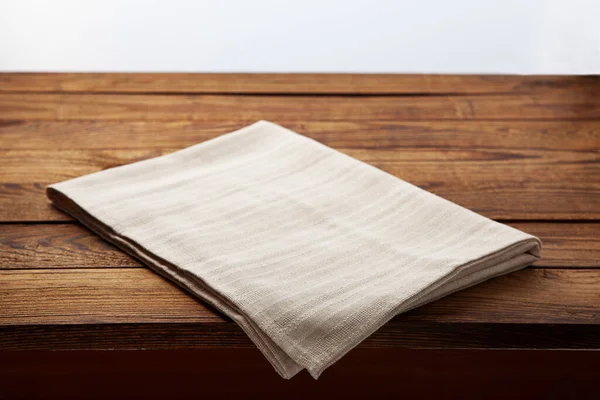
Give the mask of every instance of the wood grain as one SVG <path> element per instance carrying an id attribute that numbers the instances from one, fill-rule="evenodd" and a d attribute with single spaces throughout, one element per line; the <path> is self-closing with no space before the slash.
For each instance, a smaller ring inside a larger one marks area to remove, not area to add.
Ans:
<path id="1" fill-rule="evenodd" d="M 533 265 L 547 268 L 552 267 L 579 267 L 596 268 L 600 267 L 600 222 L 589 223 L 579 222 L 570 223 L 566 222 L 556 223 L 534 222 L 509 222 L 508 225 L 531 234 L 540 238 L 543 244 L 541 259 Z"/>
<path id="2" fill-rule="evenodd" d="M 0 227 L 0 269 L 86 268 L 114 268 L 141 267 L 140 263 L 115 248 L 78 224 L 13 224 Z M 600 268 L 600 223 L 568 223 L 514 222 L 507 224 L 516 228 L 541 238 L 544 244 L 542 259 L 534 264 L 539 267 L 550 268 Z"/>
<path id="3" fill-rule="evenodd" d="M 0 269 L 31 269 L 54 268 L 80 268 L 141 267 L 140 263 L 91 232 L 78 224 L 48 225 L 37 224 L 33 225 L 22 224 L 0 226 Z"/>
<path id="4" fill-rule="evenodd" d="M 443 186 L 445 182 L 459 190 L 468 185 L 470 189 L 482 188 L 476 182 L 495 176 L 496 182 L 483 186 L 501 188 L 505 181 L 507 186 L 519 186 L 519 180 L 527 180 L 529 185 L 552 187 L 549 178 L 561 180 L 560 187 L 567 189 L 589 189 L 591 197 L 596 189 L 600 189 L 600 154 L 594 150 L 571 151 L 541 151 L 537 149 L 485 148 L 432 148 L 417 146 L 407 147 L 401 149 L 391 148 L 358 149 L 350 148 L 336 148 L 341 152 L 386 171 L 405 180 L 421 186 Z M 150 149 L 64 150 L 0 150 L 1 165 L 0 182 L 55 182 L 175 152 L 178 148 Z"/>
<path id="5" fill-rule="evenodd" d="M 93 119 L 116 120 L 177 120 L 222 121 L 240 123 L 264 119 L 273 121 L 286 120 L 305 121 L 309 119 L 343 121 L 454 120 L 548 119 L 555 120 L 600 119 L 600 94 L 594 92 L 583 95 L 571 92 L 563 93 L 550 92 L 524 95 L 409 96 L 331 96 L 213 95 L 63 94 L 0 93 L 0 120 L 82 120 Z"/>
<path id="6" fill-rule="evenodd" d="M 32 222 L 55 221 L 72 221 L 72 218 L 54 208 L 46 198 L 46 184 L 36 183 L 0 183 L 0 222 Z"/>
<path id="7" fill-rule="evenodd" d="M 525 93 L 542 90 L 591 91 L 600 87 L 600 81 L 594 76 L 530 76 L 486 75 L 433 75 L 377 74 L 247 74 L 187 73 L 0 73 L 0 91 L 39 92 L 56 92 L 165 93 L 268 93 L 290 94 L 305 93 L 338 94 L 404 94 L 461 93 L 465 94 L 482 93 Z"/>
<path id="8" fill-rule="evenodd" d="M 412 147 L 374 149 L 338 148 L 338 150 L 456 203 L 494 219 L 600 219 L 600 153 L 593 150 L 553 150 L 498 148 L 448 148 L 422 147 L 417 145 Z M 0 150 L 1 165 L 0 174 L 0 221 L 52 221 L 66 219 L 49 207 L 43 188 L 50 184 L 98 171 L 166 154 L 176 150 L 168 148 L 150 148 L 152 149 L 104 150 Z"/>
<path id="9" fill-rule="evenodd" d="M 554 152 L 577 151 L 600 153 L 600 120 L 572 121 L 356 121 L 309 121 L 278 120 L 279 124 L 334 148 L 367 149 L 383 149 L 409 151 L 415 148 L 431 148 L 443 151 L 456 149 L 509 151 L 534 150 L 547 152 L 550 158 Z M 0 149 L 7 150 L 145 149 L 184 148 L 244 127 L 247 123 L 188 121 L 121 121 L 99 120 L 39 121 L 16 120 L 12 121 L 0 121 Z"/>
<path id="10" fill-rule="evenodd" d="M 54 208 L 46 198 L 45 191 L 47 184 L 35 183 L 0 183 L 0 223 L 5 222 L 33 222 L 56 221 L 72 221 L 72 218 Z"/>
<path id="11" fill-rule="evenodd" d="M 69 324 L 136 322 L 184 322 L 205 323 L 222 322 L 224 318 L 209 309 L 206 305 L 186 294 L 176 287 L 148 269 L 135 268 L 131 269 L 66 269 L 44 270 L 0 270 L 0 325 Z"/>
<path id="12" fill-rule="evenodd" d="M 141 268 L 113 269 L 97 269 L 17 270 L 0 270 L 0 325 L 84 324 L 181 322 L 209 324 L 222 322 L 223 318 L 150 270 Z M 397 317 L 403 321 L 446 323 L 577 324 L 600 324 L 600 270 L 594 269 L 577 270 L 569 269 L 526 269 L 480 284 L 414 310 Z"/>

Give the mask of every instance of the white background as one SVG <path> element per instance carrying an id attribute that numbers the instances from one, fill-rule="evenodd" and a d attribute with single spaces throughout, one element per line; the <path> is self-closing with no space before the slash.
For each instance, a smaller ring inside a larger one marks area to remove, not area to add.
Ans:
<path id="1" fill-rule="evenodd" d="M 600 73 L 600 0 L 417 0 L 413 1 L 387 0 L 294 0 L 226 0 L 200 1 L 188 0 L 146 1 L 136 0 L 68 1 L 0 0 L 0 71 L 115 71 L 216 72 L 387 72 L 420 73 Z"/>

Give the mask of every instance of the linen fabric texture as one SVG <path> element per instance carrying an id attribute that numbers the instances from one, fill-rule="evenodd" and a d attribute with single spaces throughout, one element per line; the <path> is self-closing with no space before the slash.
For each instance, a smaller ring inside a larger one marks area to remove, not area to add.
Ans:
<path id="1" fill-rule="evenodd" d="M 49 186 L 47 193 L 53 203 L 108 241 L 142 261 L 145 265 L 207 302 L 238 323 L 282 377 L 290 378 L 305 368 L 315 379 L 327 368 L 396 315 L 482 281 L 523 268 L 538 259 L 541 243 L 536 237 L 484 217 L 306 137 L 272 123 L 261 121 L 249 126 L 171 154 L 86 175 Z"/>

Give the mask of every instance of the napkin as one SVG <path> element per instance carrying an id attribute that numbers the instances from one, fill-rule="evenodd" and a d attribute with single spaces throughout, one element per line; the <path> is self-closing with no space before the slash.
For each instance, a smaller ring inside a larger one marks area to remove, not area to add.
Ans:
<path id="1" fill-rule="evenodd" d="M 97 234 L 145 263 L 148 267 L 207 302 L 238 323 L 282 377 L 290 378 L 305 368 L 315 379 L 327 368 L 396 315 L 501 274 L 521 269 L 538 259 L 541 243 L 536 237 L 484 217 L 306 137 L 272 123 L 260 121 L 249 126 L 170 154 L 102 171 L 48 186 L 47 194 L 55 206 L 74 217 Z"/>

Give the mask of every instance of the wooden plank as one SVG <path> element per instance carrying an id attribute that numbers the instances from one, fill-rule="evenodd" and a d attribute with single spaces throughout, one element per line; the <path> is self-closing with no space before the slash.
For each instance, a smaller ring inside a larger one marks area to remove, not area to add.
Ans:
<path id="1" fill-rule="evenodd" d="M 575 150 L 524 148 L 439 148 L 416 145 L 397 148 L 376 148 L 370 149 L 338 148 L 343 152 L 454 202 L 494 219 L 600 219 L 600 163 L 596 149 Z M 0 150 L 2 165 L 0 172 L 0 221 L 43 221 L 64 220 L 65 218 L 49 208 L 43 188 L 49 184 L 97 171 L 169 153 L 177 149 L 161 148 L 120 150 Z"/>
<path id="2" fill-rule="evenodd" d="M 95 324 L 122 323 L 198 323 L 202 324 L 221 323 L 224 319 L 147 268 L 129 268 L 122 269 L 0 270 L 0 325 Z M 486 282 L 411 311 L 399 317 L 403 321 L 446 323 L 569 324 L 600 324 L 600 269 L 526 269 Z"/>
<path id="3" fill-rule="evenodd" d="M 572 223 L 563 222 L 559 223 L 533 222 L 512 222 L 507 224 L 509 225 L 541 238 L 543 245 L 542 254 L 542 258 L 533 265 L 547 267 L 557 267 L 561 268 L 570 267 L 583 267 L 596 268 L 600 267 L 600 223 L 584 223 L 580 222 Z"/>
<path id="4" fill-rule="evenodd" d="M 54 208 L 46 198 L 45 193 L 45 188 L 48 184 L 34 183 L 29 183 L 25 184 L 19 183 L 0 183 L 0 222 L 27 222 L 32 221 L 36 222 L 45 221 L 71 221 L 72 218 Z"/>
<path id="5" fill-rule="evenodd" d="M 184 120 L 241 122 L 264 119 L 273 121 L 284 120 L 304 121 L 309 120 L 356 121 L 375 120 L 382 121 L 415 120 L 471 120 L 538 119 L 560 120 L 571 119 L 600 119 L 600 100 L 597 93 L 583 95 L 571 92 L 561 93 L 550 92 L 526 95 L 406 96 L 319 96 L 225 95 L 159 95 L 71 94 L 0 93 L 0 120 L 79 120 L 94 119 L 117 120 Z"/>
<path id="6" fill-rule="evenodd" d="M 28 150 L 0 151 L 0 159 L 3 167 L 0 171 L 0 181 L 25 183 L 38 182 L 55 182 L 130 163 L 170 153 L 178 149 L 159 149 L 103 150 Z"/>
<path id="7" fill-rule="evenodd" d="M 44 270 L 0 270 L 0 325 L 65 324 L 111 323 L 126 322 L 189 322 L 210 324 L 223 321 L 223 317 L 210 310 L 206 305 L 186 294 L 179 289 L 148 269 L 134 268 L 130 269 L 66 269 Z"/>
<path id="8" fill-rule="evenodd" d="M 140 263 L 115 248 L 78 224 L 13 224 L 0 227 L 0 269 L 82 268 L 114 268 L 141 267 Z M 540 237 L 544 246 L 541 260 L 533 264 L 539 267 L 566 268 L 600 268 L 600 223 L 571 223 L 513 222 L 508 225 Z"/>
<path id="9" fill-rule="evenodd" d="M 278 93 L 282 94 L 301 93 L 346 94 L 467 93 L 525 93 L 533 91 L 548 90 L 591 91 L 600 87 L 600 81 L 594 76 L 537 76 L 481 75 L 459 75 L 371 74 L 292 74 L 288 73 L 270 74 L 173 73 L 0 73 L 0 91 L 37 92 L 56 92 L 167 93 Z"/>
<path id="10" fill-rule="evenodd" d="M 411 150 L 415 147 L 445 150 L 458 149 L 512 151 L 522 149 L 532 149 L 554 152 L 563 150 L 600 152 L 600 120 L 572 121 L 356 121 L 294 121 L 278 120 L 281 125 L 335 148 Z M 147 149 L 184 148 L 244 127 L 247 123 L 188 121 L 112 121 L 108 120 L 30 121 L 0 121 L 1 149 L 55 150 L 96 149 Z"/>
<path id="11" fill-rule="evenodd" d="M 74 224 L 45 225 L 41 224 L 16 224 L 0 226 L 0 269 L 71 268 L 81 268 L 140 267 L 141 264 L 99 237 L 80 225 Z"/>

